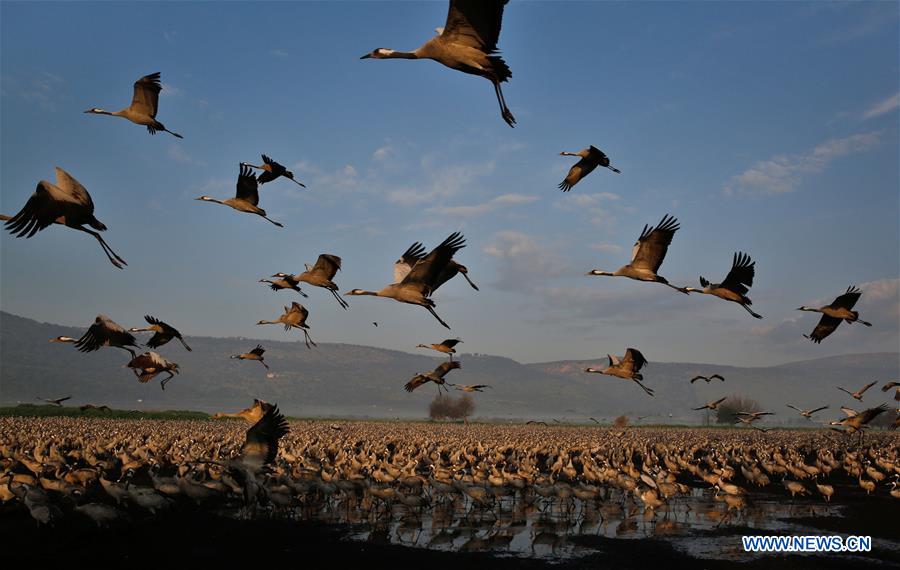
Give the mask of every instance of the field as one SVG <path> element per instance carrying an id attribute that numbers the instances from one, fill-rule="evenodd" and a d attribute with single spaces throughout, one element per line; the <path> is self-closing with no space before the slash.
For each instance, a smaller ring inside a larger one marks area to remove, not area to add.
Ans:
<path id="1" fill-rule="evenodd" d="M 111 555 L 133 556 L 137 538 L 166 534 L 163 548 L 190 551 L 216 561 L 250 557 L 247 549 L 258 540 L 275 559 L 291 560 L 302 550 L 309 561 L 359 563 L 373 555 L 442 567 L 476 560 L 498 566 L 540 567 L 557 558 L 574 567 L 595 567 L 599 561 L 619 567 L 639 567 L 660 556 L 711 567 L 739 562 L 750 567 L 836 567 L 870 561 L 900 564 L 900 530 L 890 523 L 900 502 L 889 493 L 900 469 L 897 433 L 873 431 L 860 438 L 827 431 L 769 431 L 675 428 L 615 428 L 566 426 L 318 421 L 291 421 L 270 472 L 260 475 L 258 489 L 244 479 L 237 463 L 249 424 L 243 421 L 33 417 L 0 417 L 0 456 L 5 474 L 0 483 L 5 503 L 0 510 L 0 532 L 25 544 L 40 545 L 39 556 L 48 562 L 88 550 L 93 537 L 104 537 Z M 829 534 L 872 535 L 872 553 L 780 557 L 745 554 L 740 547 L 741 534 Z M 868 493 L 860 486 L 872 482 Z"/>

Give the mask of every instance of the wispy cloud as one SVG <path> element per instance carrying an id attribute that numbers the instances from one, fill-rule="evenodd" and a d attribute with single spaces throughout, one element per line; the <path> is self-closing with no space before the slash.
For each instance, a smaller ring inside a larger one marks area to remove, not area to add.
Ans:
<path id="1" fill-rule="evenodd" d="M 172 142 L 167 149 L 167 156 L 174 161 L 184 164 L 188 164 L 198 166 L 206 166 L 206 162 L 194 158 L 185 151 L 181 145 Z"/>
<path id="2" fill-rule="evenodd" d="M 890 112 L 900 107 L 900 91 L 884 100 L 877 103 L 872 106 L 863 113 L 862 118 L 866 120 L 874 118 Z"/>
<path id="3" fill-rule="evenodd" d="M 393 152 L 393 148 L 389 145 L 385 145 L 375 150 L 372 156 L 373 160 L 380 161 L 387 160 Z"/>
<path id="4" fill-rule="evenodd" d="M 161 96 L 184 96 L 184 90 L 178 87 L 168 83 L 162 83 L 162 89 L 160 93 Z"/>
<path id="5" fill-rule="evenodd" d="M 177 37 L 177 33 L 178 32 L 174 31 L 165 30 L 162 32 L 164 40 L 169 43 L 173 43 L 176 41 Z"/>
<path id="6" fill-rule="evenodd" d="M 55 111 L 57 102 L 60 98 L 60 92 L 65 81 L 62 77 L 48 72 L 39 72 L 27 78 L 9 76 L 3 75 L 4 93 L 15 93 L 24 100 L 38 105 L 46 111 Z"/>
<path id="7" fill-rule="evenodd" d="M 842 336 L 843 348 L 850 350 L 864 350 L 886 340 L 895 344 L 900 333 L 900 278 L 889 278 L 858 284 L 863 294 L 854 310 L 860 311 L 860 318 L 874 323 L 870 330 L 859 325 L 843 325 L 833 334 Z M 751 330 L 751 336 L 758 342 L 769 344 L 773 347 L 800 346 L 807 346 L 810 342 L 802 336 L 811 332 L 818 322 L 820 315 L 798 312 L 794 315 L 783 319 L 778 324 L 754 326 Z M 820 307 L 829 303 L 843 291 L 837 290 L 831 295 L 811 301 L 806 305 Z M 831 338 L 822 342 L 827 344 Z"/>
<path id="8" fill-rule="evenodd" d="M 547 280 L 548 276 L 564 274 L 566 270 L 565 262 L 546 247 L 527 234 L 518 231 L 506 230 L 495 234 L 492 242 L 482 247 L 485 253 L 496 259 L 498 279 L 494 285 L 501 290 L 524 293 L 535 293 Z"/>
<path id="9" fill-rule="evenodd" d="M 617 253 L 621 252 L 623 248 L 620 245 L 607 243 L 599 243 L 597 244 L 591 244 L 587 247 L 594 250 L 599 251 L 606 253 Z"/>
<path id="10" fill-rule="evenodd" d="M 767 160 L 758 162 L 742 173 L 733 177 L 725 186 L 724 191 L 726 195 L 739 194 L 777 194 L 795 191 L 807 176 L 823 172 L 833 160 L 848 155 L 863 152 L 878 144 L 880 140 L 880 133 L 876 132 L 854 134 L 848 137 L 829 139 L 806 153 L 794 155 L 779 155 Z"/>
<path id="11" fill-rule="evenodd" d="M 422 161 L 422 168 L 429 179 L 424 189 L 397 189 L 387 193 L 387 200 L 392 203 L 407 205 L 416 205 L 448 198 L 455 196 L 470 186 L 478 178 L 492 173 L 495 167 L 495 162 L 461 164 L 446 166 L 434 166 L 434 159 L 427 157 Z"/>
<path id="12" fill-rule="evenodd" d="M 467 218 L 482 215 L 495 210 L 503 206 L 521 205 L 533 202 L 540 199 L 538 196 L 511 193 L 498 196 L 486 202 L 480 204 L 468 206 L 441 206 L 432 208 L 432 211 L 451 216 Z"/>
<path id="13" fill-rule="evenodd" d="M 289 55 L 290 54 L 286 51 L 281 49 L 272 49 L 269 53 L 277 57 L 288 57 Z"/>

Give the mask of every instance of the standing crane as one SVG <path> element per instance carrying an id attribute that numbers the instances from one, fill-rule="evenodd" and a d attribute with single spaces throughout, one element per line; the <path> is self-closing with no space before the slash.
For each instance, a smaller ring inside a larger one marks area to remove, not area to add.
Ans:
<path id="1" fill-rule="evenodd" d="M 640 369 L 648 362 L 639 350 L 632 348 L 628 348 L 623 357 L 619 357 L 611 355 L 607 355 L 609 362 L 608 366 L 603 369 L 599 369 L 591 367 L 584 369 L 588 373 L 595 373 L 613 376 L 633 381 L 641 387 L 648 395 L 653 396 L 653 390 L 643 385 L 639 380 L 643 380 L 643 375 L 639 373 Z"/>
<path id="2" fill-rule="evenodd" d="M 661 283 L 683 293 L 687 293 L 688 289 L 673 286 L 663 277 L 656 273 L 662 264 L 675 233 L 680 227 L 676 218 L 666 215 L 656 227 L 645 226 L 632 251 L 632 259 L 630 263 L 613 272 L 609 272 L 595 269 L 586 274 L 592 276 L 624 276 L 635 280 Z"/>
<path id="3" fill-rule="evenodd" d="M 443 326 L 449 329 L 449 325 L 438 316 L 434 309 L 436 305 L 430 297 L 440 285 L 439 279 L 442 273 L 447 267 L 455 253 L 465 246 L 465 238 L 458 232 L 454 232 L 426 256 L 416 261 L 413 267 L 400 282 L 391 284 L 378 291 L 368 291 L 360 289 L 353 289 L 344 295 L 366 295 L 390 298 L 400 302 L 422 306 L 426 308 Z"/>
<path id="4" fill-rule="evenodd" d="M 608 156 L 602 151 L 592 145 L 587 148 L 581 150 L 577 152 L 560 152 L 560 156 L 576 156 L 582 158 L 571 167 L 566 177 L 557 187 L 564 192 L 567 192 L 581 180 L 589 174 L 598 166 L 602 166 L 616 173 L 622 173 L 616 168 L 611 166 Z"/>
<path id="5" fill-rule="evenodd" d="M 497 44 L 501 28 L 504 7 L 508 0 L 450 0 L 446 22 L 439 34 L 412 52 L 404 52 L 380 47 L 359 59 L 431 59 L 458 71 L 483 77 L 492 82 L 504 121 L 511 127 L 515 126 L 516 121 L 506 104 L 500 84 L 507 81 L 513 74 L 497 51 Z"/>
<path id="6" fill-rule="evenodd" d="M 138 348 L 135 337 L 107 316 L 101 314 L 96 317 L 94 322 L 79 339 L 63 336 L 56 337 L 50 342 L 73 343 L 80 352 L 90 352 L 98 350 L 105 346 L 126 349 L 134 359 L 137 354 L 130 347 Z"/>
<path id="7" fill-rule="evenodd" d="M 156 120 L 159 94 L 162 89 L 159 72 L 142 77 L 134 83 L 133 99 L 129 107 L 115 112 L 109 112 L 97 107 L 89 109 L 84 113 L 108 115 L 122 117 L 136 124 L 146 126 L 152 136 L 158 131 L 165 131 L 182 140 L 182 135 L 170 131 L 160 122 Z"/>
<path id="8" fill-rule="evenodd" d="M 204 195 L 194 199 L 228 206 L 238 211 L 242 212 L 255 214 L 265 219 L 278 227 L 283 227 L 282 224 L 267 217 L 266 211 L 258 207 L 259 199 L 257 178 L 249 166 L 241 166 L 236 188 L 236 196 L 223 201 L 212 198 L 210 196 Z"/>
<path id="9" fill-rule="evenodd" d="M 187 351 L 193 350 L 187 345 L 179 331 L 170 325 L 150 315 L 145 315 L 145 319 L 150 326 L 142 328 L 131 328 L 128 332 L 155 332 L 145 345 L 151 348 L 157 348 L 167 343 L 174 338 L 178 339 Z"/>
<path id="10" fill-rule="evenodd" d="M 101 232 L 108 228 L 94 216 L 94 205 L 88 191 L 73 176 L 56 166 L 56 185 L 41 179 L 35 191 L 20 211 L 12 217 L 0 215 L 0 219 L 6 222 L 6 229 L 15 236 L 30 238 L 38 232 L 55 223 L 86 233 L 97 239 L 110 262 L 119 269 L 128 264 L 113 251 L 98 233 L 82 226 L 87 225 Z"/>
<path id="11" fill-rule="evenodd" d="M 749 291 L 749 287 L 752 286 L 755 273 L 755 264 L 747 254 L 738 252 L 734 254 L 732 268 L 722 283 L 718 284 L 711 283 L 702 276 L 699 279 L 702 289 L 687 287 L 683 290 L 690 292 L 694 292 L 713 295 L 722 299 L 740 304 L 753 317 L 759 319 L 764 318 L 750 309 L 752 302 L 746 295 Z"/>
<path id="12" fill-rule="evenodd" d="M 311 348 L 310 344 L 317 346 L 312 340 L 308 332 L 309 326 L 305 324 L 309 314 L 308 310 L 297 302 L 293 302 L 290 308 L 286 306 L 284 308 L 284 314 L 277 319 L 273 321 L 262 320 L 258 321 L 257 325 L 272 324 L 283 324 L 286 332 L 293 328 L 298 328 L 302 330 L 305 336 L 306 347 Z"/>
<path id="13" fill-rule="evenodd" d="M 852 310 L 861 295 L 861 290 L 851 285 L 844 294 L 839 296 L 829 305 L 818 308 L 802 306 L 796 310 L 822 313 L 822 316 L 811 334 L 803 336 L 815 343 L 819 343 L 835 331 L 842 321 L 849 323 L 859 323 L 871 328 L 871 323 L 859 319 L 859 313 Z"/>
<path id="14" fill-rule="evenodd" d="M 259 184 L 261 185 L 274 180 L 279 177 L 283 177 L 288 179 L 306 189 L 306 185 L 295 179 L 293 173 L 289 171 L 282 165 L 263 154 L 261 157 L 263 161 L 263 165 L 254 165 L 242 162 L 240 166 L 246 166 L 265 171 L 258 178 Z"/>

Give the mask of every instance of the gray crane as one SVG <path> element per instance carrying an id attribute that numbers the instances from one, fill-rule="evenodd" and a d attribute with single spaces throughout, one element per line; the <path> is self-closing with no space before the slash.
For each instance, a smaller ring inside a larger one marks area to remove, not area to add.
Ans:
<path id="1" fill-rule="evenodd" d="M 391 298 L 400 302 L 422 306 L 426 308 L 443 326 L 449 329 L 449 325 L 438 316 L 434 309 L 436 305 L 430 297 L 440 285 L 439 279 L 442 273 L 447 267 L 455 253 L 465 246 L 465 238 L 458 232 L 454 232 L 426 256 L 416 261 L 413 267 L 400 282 L 390 284 L 378 291 L 368 291 L 360 289 L 353 289 L 344 295 L 365 295 Z"/>
<path id="2" fill-rule="evenodd" d="M 862 293 L 859 289 L 851 285 L 844 294 L 839 296 L 829 305 L 818 308 L 802 306 L 796 310 L 822 313 L 820 320 L 810 335 L 802 335 L 815 343 L 819 343 L 835 331 L 842 321 L 849 323 L 858 323 L 868 327 L 873 326 L 869 322 L 859 319 L 859 313 L 852 310 Z"/>
<path id="3" fill-rule="evenodd" d="M 142 77 L 134 83 L 133 99 L 129 107 L 115 112 L 109 112 L 97 107 L 86 110 L 84 113 L 108 115 L 122 117 L 136 124 L 146 126 L 152 136 L 158 131 L 165 131 L 180 139 L 184 138 L 180 134 L 170 131 L 160 122 L 156 119 L 159 94 L 162 89 L 159 72 Z"/>
<path id="4" fill-rule="evenodd" d="M 740 305 L 753 317 L 759 319 L 764 318 L 750 309 L 752 302 L 746 295 L 749 291 L 749 287 L 752 286 L 755 273 L 755 261 L 751 261 L 750 256 L 744 253 L 738 252 L 734 254 L 732 267 L 725 279 L 722 283 L 711 283 L 702 276 L 699 279 L 702 289 L 686 287 L 685 291 L 712 295 L 728 301 L 734 302 Z"/>
<path id="5" fill-rule="evenodd" d="M 635 280 L 661 283 L 683 293 L 687 293 L 687 289 L 673 286 L 663 277 L 656 273 L 662 264 L 675 233 L 680 228 L 677 219 L 666 214 L 656 227 L 645 225 L 643 230 L 632 250 L 632 259 L 630 263 L 612 272 L 595 269 L 587 273 L 588 276 L 623 276 Z"/>
<path id="6" fill-rule="evenodd" d="M 507 81 L 513 74 L 497 51 L 497 44 L 501 28 L 504 7 L 509 0 L 450 0 L 446 23 L 437 35 L 412 52 L 404 52 L 380 47 L 359 59 L 431 59 L 458 71 L 483 77 L 492 82 L 504 121 L 512 128 L 515 124 L 515 120 L 505 101 L 500 84 Z"/>
<path id="7" fill-rule="evenodd" d="M 564 192 L 568 192 L 575 185 L 599 166 L 605 167 L 616 173 L 622 173 L 616 168 L 611 166 L 608 156 L 602 151 L 592 145 L 575 153 L 565 151 L 560 152 L 560 156 L 576 156 L 582 158 L 571 167 L 566 177 L 557 187 Z"/>
<path id="8" fill-rule="evenodd" d="M 20 211 L 12 217 L 0 215 L 0 220 L 6 221 L 6 229 L 17 237 L 30 238 L 40 231 L 55 223 L 89 234 L 97 239 L 111 263 L 119 269 L 128 264 L 113 251 L 98 233 L 82 226 L 87 225 L 101 232 L 108 228 L 94 216 L 94 205 L 88 191 L 73 176 L 56 166 L 56 185 L 41 179 L 35 191 Z"/>
<path id="9" fill-rule="evenodd" d="M 258 207 L 259 200 L 258 187 L 258 182 L 255 173 L 253 173 L 251 167 L 241 165 L 240 171 L 236 187 L 236 196 L 223 201 L 204 195 L 194 199 L 197 200 L 220 204 L 228 206 L 238 211 L 242 212 L 255 214 L 265 219 L 278 227 L 283 227 L 282 224 L 267 217 L 266 211 Z"/>

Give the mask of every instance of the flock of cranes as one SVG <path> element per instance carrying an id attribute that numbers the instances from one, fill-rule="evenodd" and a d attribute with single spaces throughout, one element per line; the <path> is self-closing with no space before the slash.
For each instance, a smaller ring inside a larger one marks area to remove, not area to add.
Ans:
<path id="1" fill-rule="evenodd" d="M 466 246 L 465 236 L 456 231 L 429 252 L 417 241 L 394 263 L 394 281 L 378 290 L 351 289 L 342 296 L 334 279 L 343 264 L 340 256 L 322 252 L 314 265 L 305 264 L 305 271 L 298 274 L 279 272 L 258 281 L 268 284 L 273 291 L 291 290 L 308 299 L 300 284 L 326 289 L 344 310 L 350 307 L 344 296 L 376 296 L 423 307 L 446 329 L 451 326 L 436 313 L 435 291 L 458 274 L 475 290 L 479 290 L 468 274 L 468 269 L 453 258 Z M 506 103 L 501 87 L 511 76 L 510 68 L 496 52 L 506 0 L 450 0 L 447 20 L 437 35 L 410 53 L 379 47 L 361 59 L 430 59 L 461 72 L 483 77 L 492 82 L 503 120 L 512 127 L 517 123 Z M 700 288 L 674 285 L 658 273 L 680 224 L 676 218 L 666 213 L 656 226 L 645 225 L 633 248 L 630 262 L 614 271 L 591 269 L 588 276 L 612 276 L 662 284 L 684 294 L 699 293 L 736 303 L 756 319 L 764 318 L 752 310 L 748 291 L 753 284 L 756 264 L 746 252 L 735 252 L 731 268 L 720 284 L 699 277 Z M 107 229 L 94 215 L 94 204 L 86 188 L 62 168 L 56 168 L 56 184 L 41 180 L 23 208 L 14 216 L 2 216 L 8 230 L 16 236 L 29 238 L 55 223 L 93 235 L 112 264 L 121 269 L 128 264 L 112 250 L 99 233 Z M 149 326 L 126 330 L 101 313 L 81 338 L 57 337 L 54 341 L 74 344 L 83 353 L 107 346 L 127 350 L 132 358 L 127 365 L 143 383 L 166 372 L 162 387 L 180 370 L 177 364 L 152 351 L 136 355 L 137 341 L 131 333 L 153 332 L 146 345 L 155 349 L 176 338 L 189 352 L 190 348 L 176 328 L 153 317 L 145 317 Z M 239 212 L 256 215 L 281 228 L 260 206 L 259 186 L 283 178 L 306 188 L 285 166 L 262 153 L 262 165 L 240 162 L 235 197 L 220 200 L 203 194 L 195 200 L 225 205 Z M 183 139 L 156 119 L 162 78 L 158 71 L 135 81 L 131 106 L 112 113 L 96 107 L 84 112 L 116 116 L 146 127 L 151 135 L 161 130 Z M 803 306 L 797 310 L 821 312 L 822 318 L 807 339 L 819 344 L 843 322 L 872 326 L 852 310 L 862 292 L 852 286 L 829 305 L 819 308 Z M 655 391 L 644 384 L 641 369 L 649 362 L 637 348 L 628 348 L 623 358 L 609 355 L 606 368 L 587 368 L 585 372 L 613 376 L 634 382 L 650 397 Z M 599 166 L 620 174 L 604 152 L 592 145 L 577 152 L 560 152 L 565 156 L 579 157 L 558 188 L 566 193 Z M 409 392 L 429 381 L 437 385 L 439 393 L 445 386 L 444 375 L 462 366 L 453 356 L 458 339 L 449 339 L 439 344 L 417 345 L 449 355 L 449 360 L 430 372 L 417 374 L 405 387 Z M 259 320 L 257 324 L 282 324 L 286 331 L 301 329 L 307 349 L 316 346 L 309 333 L 309 310 L 294 300 L 276 320 Z M 264 347 L 259 346 L 247 353 L 231 356 L 237 359 L 263 361 Z M 798 410 L 806 418 L 823 409 Z M 477 391 L 486 386 L 461 386 L 462 391 Z M 696 409 L 715 409 L 721 399 Z M 694 377 L 708 382 L 722 376 Z M 746 423 L 751 424 L 761 416 L 749 415 Z M 850 395 L 859 400 L 866 388 Z"/>

